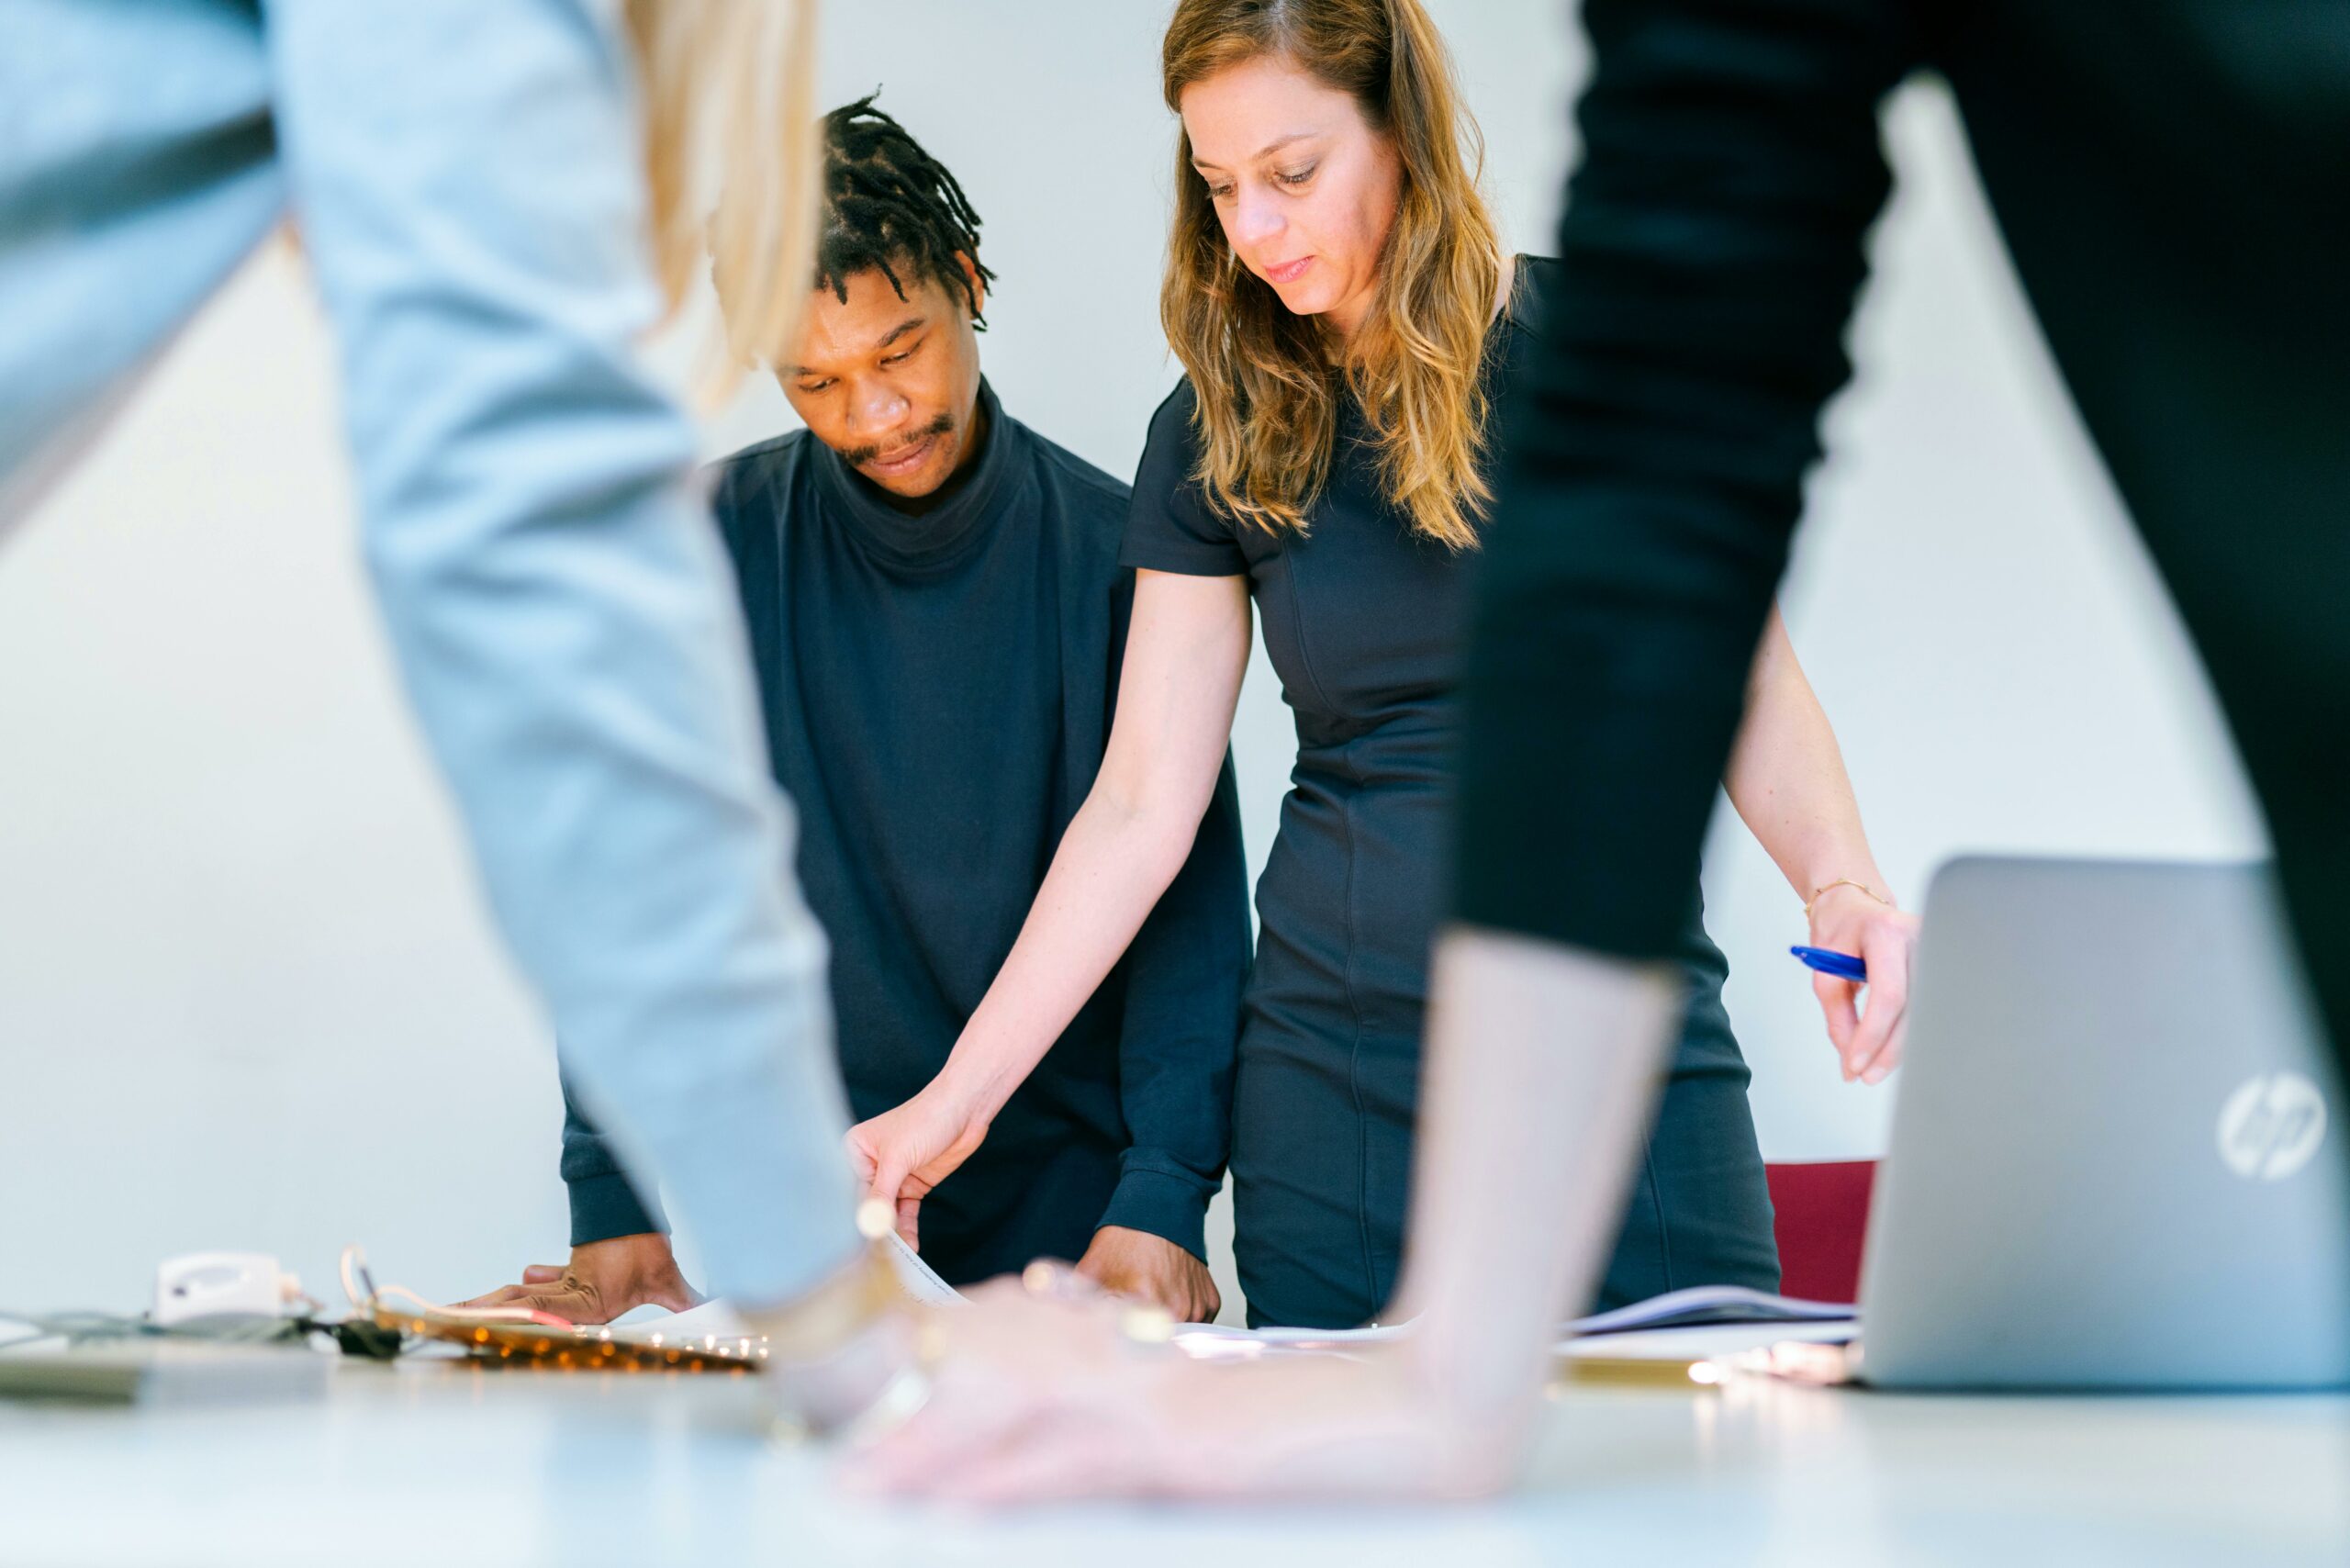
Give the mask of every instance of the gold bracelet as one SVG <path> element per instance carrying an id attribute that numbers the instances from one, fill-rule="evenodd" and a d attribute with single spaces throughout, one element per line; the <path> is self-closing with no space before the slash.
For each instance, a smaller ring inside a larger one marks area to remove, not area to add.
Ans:
<path id="1" fill-rule="evenodd" d="M 1867 884 L 1852 879 L 1840 878 L 1814 890 L 1809 901 L 1803 905 L 1803 912 L 1808 920 L 1815 905 L 1828 892 L 1841 887 L 1852 887 L 1874 901 L 1891 908 L 1892 902 Z"/>
<path id="2" fill-rule="evenodd" d="M 890 1223 L 886 1204 L 869 1200 L 859 1207 L 856 1225 L 867 1240 L 856 1260 L 773 1315 L 760 1314 L 758 1326 L 766 1337 L 766 1359 L 785 1362 L 816 1361 L 830 1356 L 904 1299 L 885 1240 Z"/>
<path id="3" fill-rule="evenodd" d="M 857 1259 L 767 1321 L 762 1357 L 774 1392 L 776 1430 L 800 1439 L 837 1439 L 855 1443 L 870 1442 L 914 1417 L 926 1406 L 932 1390 L 932 1372 L 944 1351 L 943 1336 L 934 1316 L 907 1294 L 892 1258 L 890 1204 L 869 1199 L 857 1209 L 856 1226 L 868 1243 Z M 894 1318 L 901 1321 L 904 1342 L 896 1349 L 903 1359 L 889 1370 L 890 1348 L 869 1341 L 859 1350 L 862 1337 L 890 1331 Z M 867 1361 L 878 1352 L 889 1374 L 869 1392 L 856 1391 Z"/>

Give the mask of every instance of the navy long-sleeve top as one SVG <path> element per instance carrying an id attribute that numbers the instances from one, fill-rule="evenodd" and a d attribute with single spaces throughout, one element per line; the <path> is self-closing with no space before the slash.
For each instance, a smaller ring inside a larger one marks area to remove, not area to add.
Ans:
<path id="1" fill-rule="evenodd" d="M 1012 946 L 1066 827 L 1093 783 L 1106 744 L 1132 602 L 1133 575 L 1116 565 L 1128 488 L 1007 416 L 983 384 L 988 434 L 976 462 L 920 516 L 896 510 L 823 444 L 799 431 L 749 447 L 716 465 L 712 507 L 739 578 L 776 777 L 799 811 L 798 868 L 808 900 L 828 933 L 840 1062 L 855 1115 L 864 1119 L 902 1103 L 933 1079 Z M 1018 1268 L 1037 1256 L 1080 1257 L 1098 1226 L 1128 1226 L 1203 1254 L 1203 1219 L 1226 1157 L 1240 993 L 1250 957 L 1237 795 L 1228 759 L 1188 861 L 1116 969 L 993 1122 L 987 1141 L 923 1203 L 923 1256 L 953 1283 Z M 571 1104 L 561 1166 L 572 1195 L 574 1244 L 659 1227 L 589 1121 Z"/>

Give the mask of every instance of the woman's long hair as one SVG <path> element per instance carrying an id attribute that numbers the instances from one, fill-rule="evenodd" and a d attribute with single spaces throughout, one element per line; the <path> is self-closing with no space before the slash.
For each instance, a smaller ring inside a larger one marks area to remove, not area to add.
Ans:
<path id="1" fill-rule="evenodd" d="M 1492 493 L 1483 470 L 1489 409 L 1479 375 L 1504 263 L 1496 230 L 1480 191 L 1483 139 L 1460 96 L 1442 39 L 1418 0 L 1181 0 L 1161 51 L 1164 98 L 1179 115 L 1184 88 L 1229 66 L 1272 54 L 1353 97 L 1371 127 L 1393 140 L 1402 169 L 1399 207 L 1381 256 L 1371 311 L 1340 353 L 1319 321 L 1288 312 L 1270 287 L 1238 263 L 1181 135 L 1176 158 L 1176 207 L 1161 303 L 1163 327 L 1194 388 L 1202 454 L 1197 477 L 1219 510 L 1272 531 L 1304 529 L 1304 515 L 1328 477 L 1341 392 L 1354 394 L 1378 452 L 1382 490 L 1419 533 L 1456 549 L 1471 547 Z"/>
<path id="2" fill-rule="evenodd" d="M 636 56 L 643 111 L 652 252 L 656 278 L 672 310 L 685 299 L 706 263 L 730 281 L 726 325 L 728 344 L 741 364 L 777 357 L 809 296 L 818 217 L 816 178 L 819 130 L 814 92 L 816 0 L 625 0 L 626 28 Z"/>

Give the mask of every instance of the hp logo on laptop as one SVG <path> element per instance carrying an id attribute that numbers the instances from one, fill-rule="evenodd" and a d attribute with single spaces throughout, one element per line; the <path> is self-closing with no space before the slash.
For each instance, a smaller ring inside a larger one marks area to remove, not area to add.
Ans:
<path id="1" fill-rule="evenodd" d="M 2324 1100 L 2316 1083 L 2298 1072 L 2283 1071 L 2252 1077 L 2231 1094 L 2221 1112 L 2217 1132 L 2219 1153 L 2231 1170 L 2246 1180 L 2280 1181 L 2305 1168 L 2322 1144 L 2328 1121 Z"/>

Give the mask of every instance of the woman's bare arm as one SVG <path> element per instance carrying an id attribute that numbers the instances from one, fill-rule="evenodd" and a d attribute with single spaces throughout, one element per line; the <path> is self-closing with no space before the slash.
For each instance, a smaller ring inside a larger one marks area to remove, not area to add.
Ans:
<path id="1" fill-rule="evenodd" d="M 1183 864 L 1219 776 L 1249 650 L 1253 624 L 1245 578 L 1192 577 L 1145 570 L 1139 573 L 1112 731 L 1097 781 L 1065 833 L 1020 935 L 937 1078 L 913 1100 L 851 1130 L 850 1154 L 873 1193 L 897 1203 L 901 1232 L 913 1238 L 920 1199 L 979 1145 L 993 1116 L 1099 987 Z"/>

